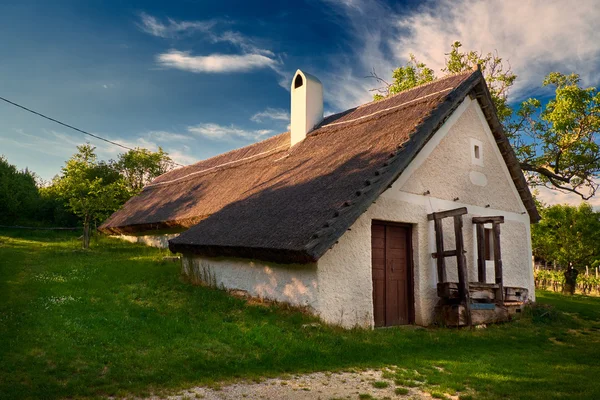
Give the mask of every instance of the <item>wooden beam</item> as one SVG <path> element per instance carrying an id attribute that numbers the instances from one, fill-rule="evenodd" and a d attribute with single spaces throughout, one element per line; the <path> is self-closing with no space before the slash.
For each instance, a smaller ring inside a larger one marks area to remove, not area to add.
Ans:
<path id="1" fill-rule="evenodd" d="M 473 223 L 476 224 L 495 223 L 494 222 L 500 223 L 504 223 L 504 216 L 485 216 L 481 217 L 473 217 L 472 220 Z"/>
<path id="2" fill-rule="evenodd" d="M 488 301 L 494 302 L 498 286 L 495 284 L 491 284 L 475 282 L 469 282 L 469 293 L 471 299 Z M 444 283 L 438 283 L 437 288 L 437 293 L 439 297 L 447 299 L 459 299 L 459 285 L 455 282 L 446 282 Z M 514 294 L 511 298 L 517 298 Z M 505 293 L 506 291 L 508 288 L 505 288 Z"/>
<path id="3" fill-rule="evenodd" d="M 486 271 L 485 248 L 485 238 L 484 236 L 485 232 L 483 224 L 477 222 L 476 227 L 477 260 L 478 270 L 478 281 L 486 283 Z"/>
<path id="4" fill-rule="evenodd" d="M 463 208 L 459 208 L 445 211 L 437 212 L 432 213 L 427 216 L 429 221 L 434 220 L 441 219 L 449 217 L 461 216 L 462 215 L 467 214 L 467 208 L 465 207 L 461 207 Z"/>
<path id="5" fill-rule="evenodd" d="M 471 327 L 472 322 L 471 317 L 469 285 L 466 257 L 464 254 L 464 245 L 462 228 L 463 228 L 462 214 L 454 215 L 454 225 L 456 246 L 458 275 L 459 281 L 459 295 L 465 306 L 467 324 Z"/>
<path id="6" fill-rule="evenodd" d="M 446 276 L 445 259 L 443 255 L 444 251 L 443 228 L 441 219 L 436 219 L 434 222 L 435 233 L 436 237 L 437 262 L 438 282 L 446 282 Z"/>
<path id="7" fill-rule="evenodd" d="M 441 257 L 451 257 L 456 256 L 456 250 L 447 250 L 442 252 Z M 437 259 L 437 258 L 441 256 L 436 252 L 437 253 L 432 253 L 432 257 Z"/>
<path id="8" fill-rule="evenodd" d="M 503 270 L 501 254 L 500 235 L 500 223 L 493 223 L 494 247 L 494 255 L 495 277 L 495 281 L 499 286 L 498 295 L 496 299 L 499 303 L 504 303 L 503 277 Z"/>

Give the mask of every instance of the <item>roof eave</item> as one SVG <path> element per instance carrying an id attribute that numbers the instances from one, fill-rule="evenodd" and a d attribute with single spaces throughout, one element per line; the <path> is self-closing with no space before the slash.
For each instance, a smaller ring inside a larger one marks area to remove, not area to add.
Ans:
<path id="1" fill-rule="evenodd" d="M 317 259 L 304 250 L 244 247 L 234 246 L 198 245 L 177 242 L 176 238 L 169 241 L 169 248 L 171 252 L 176 253 L 192 254 L 203 257 L 214 258 L 233 258 L 252 259 L 283 264 L 308 264 L 317 262 Z"/>
<path id="2" fill-rule="evenodd" d="M 147 223 L 122 225 L 115 225 L 108 223 L 102 225 L 97 229 L 102 233 L 112 235 L 133 235 L 141 233 L 145 235 L 159 234 L 165 233 L 165 231 L 169 231 L 169 233 L 177 233 L 182 232 L 197 224 L 199 222 L 206 217 L 194 217 L 192 218 Z"/>
<path id="3" fill-rule="evenodd" d="M 480 104 L 483 113 L 489 125 L 498 146 L 508 168 L 514 184 L 525 207 L 529 215 L 531 223 L 537 223 L 541 218 L 525 177 L 520 166 L 518 159 L 506 135 L 498 117 L 497 112 L 485 80 L 481 79 L 479 83 L 473 89 L 476 98 Z"/>

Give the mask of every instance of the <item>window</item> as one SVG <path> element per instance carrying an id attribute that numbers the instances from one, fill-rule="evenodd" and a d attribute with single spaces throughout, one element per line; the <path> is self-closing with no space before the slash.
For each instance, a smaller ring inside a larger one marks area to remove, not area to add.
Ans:
<path id="1" fill-rule="evenodd" d="M 471 160 L 473 165 L 477 165 L 483 167 L 483 144 L 481 141 L 474 138 L 470 138 L 471 150 Z"/>
<path id="2" fill-rule="evenodd" d="M 493 261 L 494 259 L 494 242 L 493 229 L 487 228 L 485 228 L 484 233 L 484 248 L 485 260 L 488 261 Z"/>

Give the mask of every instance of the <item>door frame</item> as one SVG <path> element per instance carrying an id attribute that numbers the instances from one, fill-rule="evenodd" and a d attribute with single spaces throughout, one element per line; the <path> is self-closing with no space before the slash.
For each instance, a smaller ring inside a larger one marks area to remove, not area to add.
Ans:
<path id="1" fill-rule="evenodd" d="M 371 225 L 387 225 L 407 228 L 408 232 L 407 236 L 408 256 L 407 274 L 408 286 L 408 317 L 409 321 L 408 325 L 412 325 L 415 324 L 415 303 L 414 288 L 415 284 L 414 279 L 414 269 L 413 242 L 412 237 L 414 229 L 414 224 L 391 221 L 372 219 Z M 372 277 L 373 270 L 372 260 L 370 268 Z M 392 326 L 384 326 L 380 328 L 390 327 Z M 373 313 L 374 311 L 375 304 L 373 304 Z M 371 284 L 373 290 L 374 290 L 372 282 Z M 398 327 L 402 325 L 394 325 Z M 372 250 L 372 243 L 371 246 L 371 252 Z M 374 313 L 373 318 L 374 320 Z"/>

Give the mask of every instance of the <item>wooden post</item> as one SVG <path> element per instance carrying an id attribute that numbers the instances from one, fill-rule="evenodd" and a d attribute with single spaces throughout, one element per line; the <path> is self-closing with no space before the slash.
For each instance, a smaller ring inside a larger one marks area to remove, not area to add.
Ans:
<path id="1" fill-rule="evenodd" d="M 500 304 L 504 303 L 503 277 L 502 266 L 501 252 L 500 239 L 500 224 L 496 222 L 493 223 L 494 247 L 494 255 L 495 277 L 495 281 L 499 286 L 498 292 L 499 294 L 496 299 Z"/>
<path id="2" fill-rule="evenodd" d="M 465 306 L 466 314 L 466 321 L 468 326 L 472 326 L 472 324 L 469 289 L 468 272 L 467 270 L 466 259 L 464 252 L 464 244 L 462 231 L 463 225 L 462 216 L 457 214 L 454 218 L 454 224 L 456 248 L 457 265 L 459 284 L 459 295 Z"/>
<path id="3" fill-rule="evenodd" d="M 476 226 L 477 244 L 477 250 L 478 272 L 478 281 L 482 283 L 486 283 L 486 271 L 485 248 L 485 242 L 484 233 L 485 233 L 483 224 L 477 222 Z"/>
<path id="4" fill-rule="evenodd" d="M 436 238 L 437 267 L 438 277 L 438 283 L 442 283 L 446 282 L 446 273 L 444 251 L 443 230 L 442 219 L 434 219 L 434 223 Z"/>

